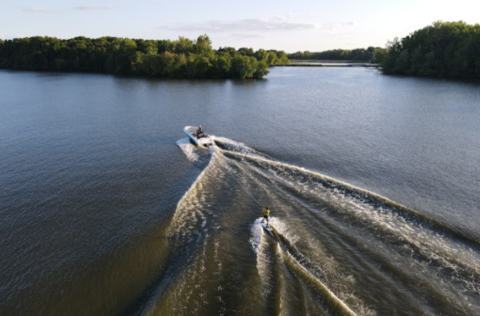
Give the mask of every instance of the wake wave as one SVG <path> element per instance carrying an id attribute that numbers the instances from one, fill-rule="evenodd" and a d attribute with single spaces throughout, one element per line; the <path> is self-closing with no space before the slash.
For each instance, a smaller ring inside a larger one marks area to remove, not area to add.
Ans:
<path id="1" fill-rule="evenodd" d="M 288 268 L 290 272 L 294 274 L 303 281 L 311 285 L 323 298 L 329 310 L 336 314 L 347 315 L 357 315 L 350 308 L 327 287 L 321 280 L 321 278 L 316 276 L 320 269 L 320 274 L 324 277 L 323 271 L 313 264 L 300 252 L 296 248 L 287 237 L 277 230 L 274 225 L 283 226 L 283 223 L 273 218 L 271 219 L 270 226 L 272 229 L 272 233 L 265 233 L 260 223 L 263 218 L 258 218 L 252 225 L 251 233 L 252 233 L 251 241 L 253 249 L 257 254 L 259 270 L 263 276 L 268 273 L 269 265 L 265 264 L 266 258 L 266 247 L 262 247 L 262 240 L 266 234 L 271 236 L 278 244 L 277 252 L 282 259 L 282 263 Z M 264 283 L 270 283 L 265 278 Z"/>
<path id="2" fill-rule="evenodd" d="M 200 150 L 198 146 L 192 144 L 188 138 L 182 138 L 176 142 L 176 143 L 186 156 L 188 160 L 192 162 L 199 167 L 206 167 L 210 161 L 211 155 L 211 151 L 201 148 Z"/>
<path id="3" fill-rule="evenodd" d="M 215 143 L 220 149 L 228 151 L 235 152 L 250 156 L 254 156 L 259 157 L 268 158 L 268 156 L 243 143 L 234 141 L 230 139 L 222 137 L 215 137 L 214 142 L 215 140 Z"/>
<path id="4" fill-rule="evenodd" d="M 246 242 L 255 260 L 254 267 L 258 272 L 263 300 L 240 307 L 228 301 L 228 289 L 221 285 L 223 295 L 219 293 L 218 311 L 228 311 L 232 304 L 247 314 L 264 307 L 269 314 L 289 314 L 296 312 L 307 314 L 343 314 L 374 315 L 392 311 L 392 306 L 401 306 L 422 313 L 428 310 L 434 313 L 449 310 L 452 314 L 478 311 L 480 275 L 480 251 L 477 246 L 465 241 L 447 227 L 415 211 L 376 194 L 306 169 L 276 161 L 245 144 L 217 136 L 215 148 L 208 152 L 197 153 L 197 149 L 179 145 L 192 162 L 206 167 L 178 204 L 169 228 L 169 237 L 191 239 L 197 256 L 189 269 L 202 275 L 209 270 L 207 263 L 213 254 L 206 250 L 214 245 L 216 251 L 214 257 L 218 265 L 212 275 L 222 275 L 225 280 L 231 278 L 223 273 L 227 261 L 234 268 L 243 257 L 245 267 L 250 265 L 249 256 L 239 250 Z M 258 218 L 266 204 L 272 208 L 272 225 L 276 228 L 270 237 L 253 219 Z M 196 291 L 184 279 L 181 287 L 189 289 L 188 294 Z M 198 277 L 200 283 L 214 282 L 206 278 Z M 390 304 L 383 306 L 377 297 Z M 246 231 L 250 231 L 247 240 L 243 237 Z M 248 284 L 256 284 L 255 277 Z"/>
<path id="5" fill-rule="evenodd" d="M 389 269 L 395 269 L 400 274 L 406 275 L 403 265 L 416 265 L 417 273 L 425 274 L 425 269 L 432 278 L 442 280 L 438 288 L 431 290 L 440 296 L 458 299 L 460 311 L 466 306 L 471 306 L 472 299 L 478 298 L 480 290 L 480 250 L 478 246 L 468 241 L 448 227 L 420 213 L 372 192 L 358 188 L 349 184 L 306 169 L 279 162 L 257 155 L 251 155 L 230 150 L 222 150 L 223 155 L 247 168 L 251 174 L 251 178 L 259 178 L 269 182 L 268 191 L 275 189 L 279 193 L 278 200 L 284 200 L 276 207 L 287 213 L 294 209 L 297 213 L 300 207 L 303 211 L 300 215 L 325 226 L 336 226 L 335 234 L 351 243 L 361 243 L 362 247 L 372 248 L 390 257 L 402 258 L 401 262 L 393 262 Z M 292 248 L 288 240 L 277 234 L 278 238 L 286 252 L 308 271 L 308 265 L 302 254 Z M 459 290 L 463 295 L 449 295 Z M 344 231 L 347 226 L 350 231 Z"/>

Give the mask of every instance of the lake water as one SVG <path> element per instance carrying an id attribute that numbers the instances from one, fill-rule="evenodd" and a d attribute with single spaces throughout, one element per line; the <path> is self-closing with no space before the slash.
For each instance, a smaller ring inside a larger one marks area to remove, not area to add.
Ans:
<path id="1" fill-rule="evenodd" d="M 386 76 L 373 69 L 355 68 L 275 67 L 264 81 L 183 81 L 117 77 L 106 75 L 0 71 L 0 315 L 479 315 L 480 311 L 480 85 L 473 83 L 431 79 Z M 215 137 L 216 145 L 208 150 L 197 148 L 185 140 L 184 125 L 199 125 Z M 259 223 L 265 205 L 271 208 L 272 233 L 262 228 Z"/>
<path id="2" fill-rule="evenodd" d="M 334 62 L 324 62 L 306 61 L 295 61 L 290 63 L 290 64 L 299 65 L 315 65 L 334 66 L 362 66 L 370 64 L 368 62 L 360 63 L 354 63 Z"/>

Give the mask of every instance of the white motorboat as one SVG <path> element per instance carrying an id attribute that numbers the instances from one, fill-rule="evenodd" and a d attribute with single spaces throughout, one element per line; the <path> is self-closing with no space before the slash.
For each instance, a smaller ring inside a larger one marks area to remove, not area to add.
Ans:
<path id="1" fill-rule="evenodd" d="M 199 146 L 201 146 L 207 148 L 212 145 L 214 144 L 213 138 L 214 137 L 207 134 L 204 134 L 204 136 L 200 138 L 197 138 L 196 131 L 197 133 L 198 127 L 194 126 L 186 126 L 184 127 L 184 131 L 188 136 L 190 140 L 190 141 Z"/>

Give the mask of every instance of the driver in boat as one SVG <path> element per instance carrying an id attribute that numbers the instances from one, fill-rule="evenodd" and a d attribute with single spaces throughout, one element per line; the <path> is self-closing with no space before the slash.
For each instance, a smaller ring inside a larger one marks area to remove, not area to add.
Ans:
<path id="1" fill-rule="evenodd" d="M 199 139 L 203 137 L 205 137 L 204 131 L 203 130 L 201 126 L 201 124 L 198 129 L 194 135 L 198 138 L 196 139 Z"/>
<path id="2" fill-rule="evenodd" d="M 264 217 L 261 222 L 263 223 L 266 219 L 267 225 L 265 226 L 269 227 L 269 215 L 270 211 L 268 206 L 267 206 L 264 211 Z"/>

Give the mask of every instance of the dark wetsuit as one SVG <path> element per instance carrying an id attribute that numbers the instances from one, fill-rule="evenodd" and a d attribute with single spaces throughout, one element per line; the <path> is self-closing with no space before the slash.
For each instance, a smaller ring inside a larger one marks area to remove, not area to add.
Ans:
<path id="1" fill-rule="evenodd" d="M 200 126 L 196 133 L 197 139 L 199 139 L 205 136 L 202 128 Z"/>

